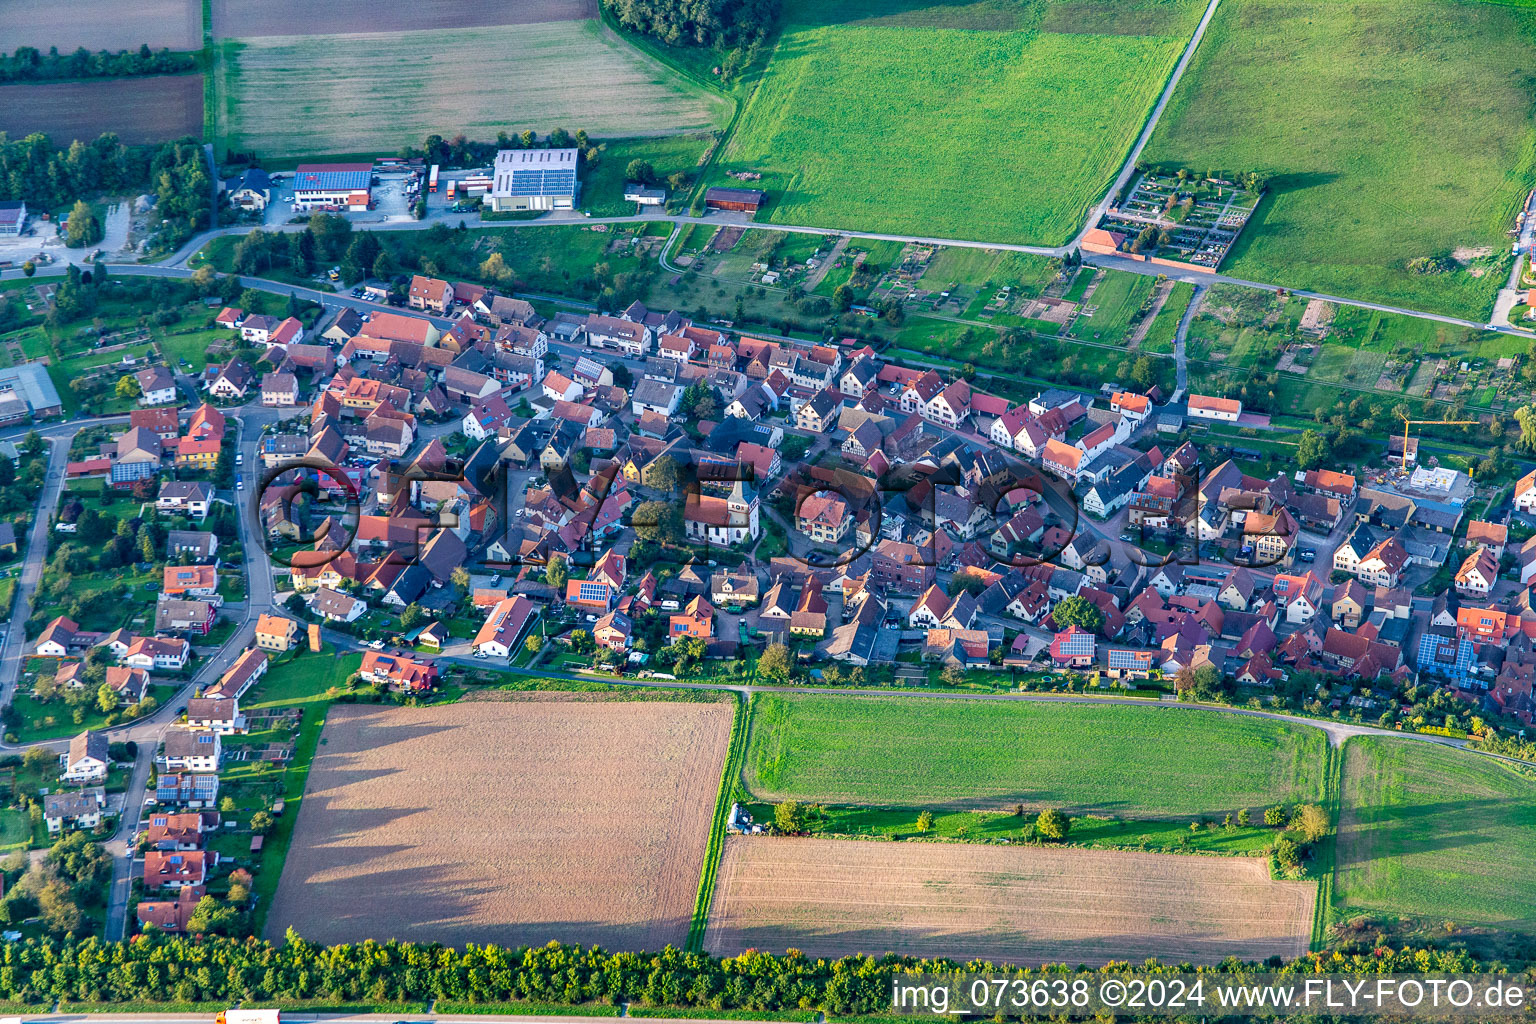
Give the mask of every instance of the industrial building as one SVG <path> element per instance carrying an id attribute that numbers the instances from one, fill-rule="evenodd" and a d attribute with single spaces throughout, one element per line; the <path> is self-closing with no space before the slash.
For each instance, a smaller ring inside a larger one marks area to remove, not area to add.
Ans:
<path id="1" fill-rule="evenodd" d="M 575 208 L 578 185 L 577 174 L 578 152 L 575 148 L 563 149 L 544 149 L 500 150 L 495 160 L 492 177 L 493 183 L 485 201 L 490 210 L 496 212 L 567 210 Z"/>
<path id="2" fill-rule="evenodd" d="M 372 163 L 348 163 L 344 164 L 301 164 L 294 173 L 294 210 L 338 209 L 361 210 L 371 208 Z"/>

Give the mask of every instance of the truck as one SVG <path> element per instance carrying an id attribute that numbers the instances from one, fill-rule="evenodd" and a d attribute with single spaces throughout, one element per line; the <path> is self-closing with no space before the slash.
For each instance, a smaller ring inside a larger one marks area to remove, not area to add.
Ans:
<path id="1" fill-rule="evenodd" d="M 450 203 L 455 202 L 457 187 L 457 182 L 454 180 L 448 180 L 446 187 L 446 199 Z"/>
<path id="2" fill-rule="evenodd" d="M 433 194 L 437 193 L 439 189 L 439 175 L 440 165 L 434 164 L 430 166 L 428 181 L 428 191 Z"/>
<path id="3" fill-rule="evenodd" d="M 217 1014 L 215 1024 L 280 1024 L 281 1018 L 279 1009 L 241 1009 L 231 1008 Z"/>

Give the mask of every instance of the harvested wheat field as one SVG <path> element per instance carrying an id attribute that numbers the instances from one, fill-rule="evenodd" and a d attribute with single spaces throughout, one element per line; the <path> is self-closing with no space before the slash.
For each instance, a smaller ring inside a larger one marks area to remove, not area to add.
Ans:
<path id="1" fill-rule="evenodd" d="M 1300 956 L 1308 949 L 1317 884 L 1271 881 L 1265 860 L 986 845 L 731 837 L 726 842 L 704 944 L 709 952 L 732 956 L 748 949 L 779 951 L 793 947 L 813 956 L 895 953 L 1024 963 L 1059 962 L 1098 964 L 1112 959 L 1215 962 L 1231 954 L 1247 959 Z"/>
<path id="2" fill-rule="evenodd" d="M 470 28 L 598 18 L 597 0 L 416 0 L 408 4 L 379 4 L 371 0 L 331 0 L 326 6 L 323 20 L 312 17 L 313 5 L 307 0 L 212 0 L 213 29 L 217 38 L 332 33 L 406 31 Z"/>
<path id="3" fill-rule="evenodd" d="M 393 151 L 404 145 L 419 146 L 430 133 L 492 139 L 500 131 L 586 130 L 595 137 L 668 135 L 723 126 L 730 114 L 730 101 L 691 82 L 617 38 L 595 21 L 553 21 L 527 25 L 488 27 L 469 34 L 460 30 L 248 37 L 220 41 L 215 77 L 215 106 L 221 138 L 230 149 L 257 151 L 269 156 Z"/>
<path id="4" fill-rule="evenodd" d="M 374 939 L 540 945 L 554 939 L 621 950 L 657 949 L 686 940 L 732 722 L 731 703 L 543 699 L 411 709 L 335 705 L 329 712 L 267 927 L 268 937 L 280 938 L 288 927 L 319 943 Z"/>
<path id="5" fill-rule="evenodd" d="M 45 53 L 55 46 L 63 54 L 82 46 L 90 50 L 136 50 L 145 43 L 153 49 L 196 50 L 202 46 L 202 9 L 197 0 L 134 0 L 130 4 L 115 0 L 71 0 L 67 3 L 44 4 L 33 0 L 0 0 L 0 52 L 12 52 L 20 46 L 33 46 Z"/>

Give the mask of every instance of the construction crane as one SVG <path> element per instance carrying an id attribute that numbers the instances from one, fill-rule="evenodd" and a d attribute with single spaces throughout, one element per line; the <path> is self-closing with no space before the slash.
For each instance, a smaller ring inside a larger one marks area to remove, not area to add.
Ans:
<path id="1" fill-rule="evenodd" d="M 1411 425 L 1474 425 L 1480 421 L 1474 420 L 1452 420 L 1448 419 L 1426 420 L 1409 419 L 1406 415 L 1401 414 L 1404 422 L 1404 428 L 1402 454 L 1402 469 L 1406 473 L 1408 468 L 1409 432 Z"/>

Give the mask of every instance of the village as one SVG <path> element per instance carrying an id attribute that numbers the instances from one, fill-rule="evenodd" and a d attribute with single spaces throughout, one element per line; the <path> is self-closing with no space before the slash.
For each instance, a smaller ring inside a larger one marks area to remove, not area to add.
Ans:
<path id="1" fill-rule="evenodd" d="M 247 897 L 281 796 L 229 774 L 292 760 L 298 719 L 240 704 L 274 661 L 329 649 L 362 653 L 352 684 L 427 701 L 449 680 L 492 671 L 658 682 L 688 678 L 966 689 L 1075 690 L 1218 702 L 1448 734 L 1531 725 L 1536 664 L 1536 470 L 1521 479 L 1506 507 L 1462 472 L 1418 457 L 1416 437 L 1367 477 L 1321 468 L 1248 476 L 1232 440 L 1269 422 L 1231 398 L 1105 384 L 1098 392 L 1048 387 L 1019 403 L 973 388 L 966 375 L 901 364 L 857 339 L 766 339 L 643 305 L 586 313 L 546 309 L 477 284 L 416 275 L 394 305 L 388 288 L 364 282 L 343 307 L 268 315 L 225 304 L 208 313 L 234 356 L 195 375 L 152 359 L 124 375 L 136 400 L 125 426 L 75 435 L 49 534 L 54 548 L 103 528 L 81 494 L 140 510 L 121 562 L 154 577 L 130 626 L 103 630 L 61 614 L 38 625 L 25 679 L 35 692 L 96 694 L 101 710 L 58 757 L 58 782 L 37 792 L 48 835 L 107 830 L 144 789 L 133 913 L 140 925 L 175 932 L 207 927 L 209 882 L 235 906 Z M 179 709 L 145 777 L 124 778 L 131 753 L 112 749 L 102 728 L 148 714 L 232 636 L 243 614 L 255 636 Z M 365 170 L 338 166 L 299 170 L 294 209 L 371 204 Z M 710 202 L 746 210 L 762 193 L 716 188 Z M 40 375 L 33 415 L 56 408 Z"/>

